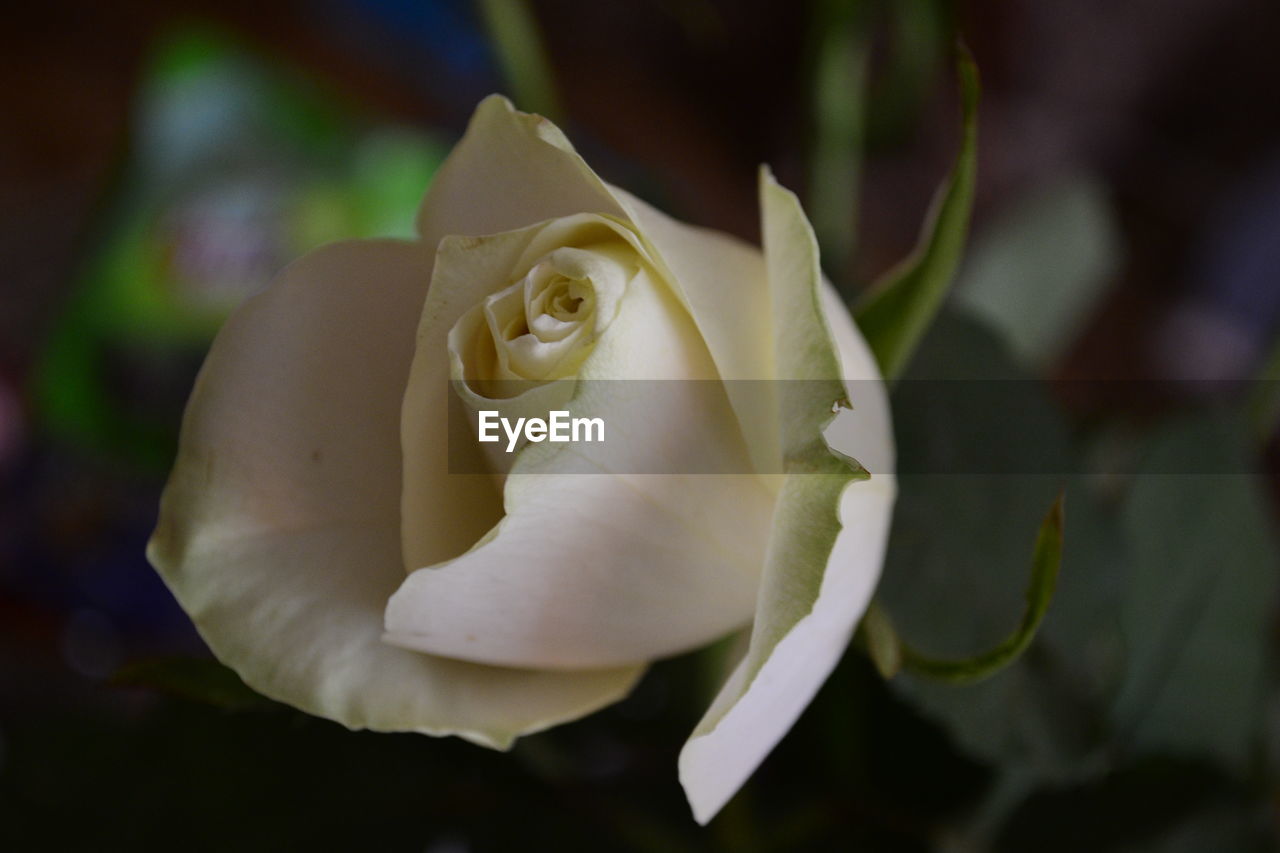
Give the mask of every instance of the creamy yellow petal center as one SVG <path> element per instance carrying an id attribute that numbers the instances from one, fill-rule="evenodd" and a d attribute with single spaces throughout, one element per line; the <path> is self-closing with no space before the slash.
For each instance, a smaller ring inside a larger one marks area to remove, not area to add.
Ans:
<path id="1" fill-rule="evenodd" d="M 514 396 L 532 384 L 548 382 L 575 375 L 601 335 L 615 317 L 624 292 L 641 265 L 634 249 L 619 238 L 576 246 L 559 246 L 536 258 L 526 269 L 518 269 L 508 283 L 463 314 L 449 333 L 449 346 L 462 364 L 464 378 L 473 391 L 492 400 Z"/>

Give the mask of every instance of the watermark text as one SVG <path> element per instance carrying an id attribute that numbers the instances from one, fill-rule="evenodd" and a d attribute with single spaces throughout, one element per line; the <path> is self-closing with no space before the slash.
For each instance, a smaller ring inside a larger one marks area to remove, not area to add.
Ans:
<path id="1" fill-rule="evenodd" d="M 570 412 L 563 410 L 550 410 L 548 418 L 516 418 L 514 422 L 494 410 L 479 410 L 478 415 L 478 438 L 480 442 L 500 442 L 499 427 L 507 440 L 506 453 L 514 452 L 522 434 L 527 441 L 537 443 L 545 440 L 558 443 L 569 442 L 604 442 L 604 423 L 603 418 L 571 417 Z"/>

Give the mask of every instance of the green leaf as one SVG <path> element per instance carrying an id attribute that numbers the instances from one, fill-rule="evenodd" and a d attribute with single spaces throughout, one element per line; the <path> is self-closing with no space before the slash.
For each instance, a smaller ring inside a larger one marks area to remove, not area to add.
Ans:
<path id="1" fill-rule="evenodd" d="M 152 688 L 168 694 L 203 703 L 227 710 L 246 710 L 283 707 L 248 687 L 234 671 L 213 659 L 195 658 L 163 658 L 130 663 L 119 670 L 112 676 L 111 683 L 120 686 Z"/>
<path id="2" fill-rule="evenodd" d="M 956 298 L 976 316 L 984 318 L 1001 331 L 1023 363 L 1037 368 L 1052 364 L 1074 340 L 1119 262 L 1120 239 L 1104 186 L 1090 173 L 1064 175 L 1038 186 L 1014 201 L 975 239 L 956 284 Z"/>
<path id="3" fill-rule="evenodd" d="M 1063 496 L 1060 492 L 1042 522 L 1035 540 L 1030 581 L 1026 591 L 1026 606 L 1021 622 L 1013 633 L 987 652 L 964 659 L 942 659 L 925 656 L 904 644 L 901 649 L 903 667 L 914 673 L 938 680 L 959 684 L 973 683 L 990 677 L 1018 659 L 1034 638 L 1052 601 L 1062 560 L 1063 538 Z"/>
<path id="4" fill-rule="evenodd" d="M 1067 428 L 1042 385 L 1027 379 L 999 339 L 980 323 L 945 309 L 926 337 L 908 374 L 894 389 L 893 406 L 901 467 L 900 492 L 883 578 L 877 593 L 901 633 L 921 652 L 940 657 L 955 649 L 986 649 L 1002 642 L 1023 605 L 1029 540 L 1055 496 L 1064 490 L 1071 509 L 1071 534 L 1063 543 L 1064 570 L 1036 641 L 1020 659 L 989 679 L 962 686 L 940 683 L 903 672 L 889 687 L 944 727 L 964 753 L 1031 780 L 1074 778 L 1095 768 L 1103 744 L 1105 709 L 1121 671 L 1118 613 L 1124 563 L 1114 520 L 1102 510 L 1093 481 L 1063 475 L 1079 466 Z M 984 467 L 994 447 L 1000 449 L 999 467 Z"/>
<path id="5" fill-rule="evenodd" d="M 962 115 L 962 138 L 961 147 L 950 174 L 936 195 L 915 248 L 909 256 L 871 287 L 855 312 L 858 325 L 875 354 L 885 377 L 891 381 L 900 375 L 945 299 L 962 254 L 973 204 L 976 174 L 977 109 L 980 87 L 977 68 L 967 50 L 962 47 L 957 64 L 961 91 Z"/>
<path id="6" fill-rule="evenodd" d="M 1256 845 L 1258 830 L 1266 831 L 1266 821 L 1257 822 L 1246 791 L 1236 786 L 1213 767 L 1202 763 L 1153 758 L 1112 768 L 1105 776 L 1070 785 L 1044 788 L 1031 794 L 1018 806 L 996 837 L 974 849 L 1045 853 L 1075 853 L 1082 850 L 1116 853 L 1171 853 L 1175 851 L 1231 851 L 1235 853 L 1263 849 Z"/>
<path id="7" fill-rule="evenodd" d="M 1194 459 L 1197 471 L 1246 471 L 1249 435 L 1241 419 L 1202 415 L 1175 425 L 1158 435 L 1134 482 L 1122 516 L 1134 556 L 1121 621 L 1128 653 L 1126 679 L 1113 709 L 1120 740 L 1137 753 L 1157 752 L 1211 759 L 1240 774 L 1247 773 L 1259 751 L 1267 690 L 1270 629 L 1280 555 L 1271 536 L 1269 514 L 1254 478 L 1241 474 L 1176 474 Z"/>

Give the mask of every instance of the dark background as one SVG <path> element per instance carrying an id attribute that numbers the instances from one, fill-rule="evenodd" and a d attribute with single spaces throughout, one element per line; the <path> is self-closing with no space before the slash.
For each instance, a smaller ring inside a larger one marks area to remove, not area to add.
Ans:
<path id="1" fill-rule="evenodd" d="M 1116 850 L 1269 849 L 1275 837 L 1273 750 L 1259 700 L 1243 760 L 1183 745 L 1147 749 L 1121 724 L 1067 711 L 1085 743 L 1048 771 L 1024 749 L 985 748 L 962 710 L 983 707 L 977 693 L 943 701 L 884 683 L 854 650 L 785 742 L 709 830 L 692 825 L 675 778 L 675 757 L 712 687 L 697 657 L 661 663 L 630 700 L 585 721 L 524 740 L 507 756 L 450 740 L 357 733 L 258 701 L 198 667 L 149 687 L 119 687 L 111 676 L 137 661 L 203 654 L 199 640 L 142 558 L 176 422 L 201 350 L 189 339 L 153 358 L 111 357 L 102 383 L 126 405 L 142 408 L 159 435 L 141 450 L 134 430 L 59 425 L 40 391 L 51 343 L 75 308 L 77 290 L 115 237 L 139 167 L 135 117 L 154 46 L 179 25 L 215 26 L 280 75 L 305 87 L 353 125 L 415 127 L 446 143 L 458 135 L 475 103 L 492 90 L 510 91 L 476 7 L 462 0 L 291 3 L 44 0 L 9 8 L 0 37 L 0 703 L 0 847 L 7 849 L 371 849 L 375 850 L 620 849 Z M 1090 228 L 1106 237 L 1089 298 L 1060 347 L 1017 369 L 1064 384 L 1046 406 L 1078 445 L 1103 421 L 1122 435 L 1198 411 L 1197 386 L 1109 385 L 1103 379 L 1252 379 L 1262 368 L 1280 323 L 1280 5 L 1246 0 L 916 2 L 932 34 L 901 30 L 889 3 L 862 3 L 872 49 L 857 253 L 825 258 L 838 287 L 850 298 L 911 249 L 930 197 L 957 149 L 957 97 L 950 53 L 958 35 L 971 47 L 984 77 L 974 241 L 981 244 L 1043 187 L 1090 187 Z M 604 177 L 642 193 L 682 219 L 758 240 L 755 169 L 765 161 L 806 199 L 816 127 L 811 103 L 816 59 L 833 3 L 538 0 L 531 5 L 550 60 L 566 133 Z M 1007 525 L 1013 564 L 1047 504 L 1044 483 L 982 502 L 982 485 L 905 504 L 901 516 L 928 526 L 958 500 L 990 509 L 975 523 Z M 1271 545 L 1239 546 L 1255 529 L 1209 529 L 1236 497 L 1204 489 L 1179 526 L 1170 515 L 1117 524 L 1233 542 L 1196 565 L 1252 564 L 1274 575 Z M 1015 360 L 960 314 L 943 320 L 920 359 L 946 365 L 957 352 L 986 366 Z M 961 592 L 1010 604 L 993 622 L 1013 624 L 1024 565 L 990 573 L 976 557 Z M 1082 595 L 1116 585 L 1105 520 L 1077 539 Z M 1254 633 L 1215 647 L 1211 659 L 1245 653 L 1270 686 L 1271 586 L 1264 582 Z M 905 602 L 929 558 L 897 528 L 885 595 Z M 1016 704 L 1062 705 L 1056 683 L 1036 681 L 994 700 L 1017 722 L 1042 713 Z M 1107 632 L 1059 617 L 1058 639 L 1068 656 Z M 1272 697 L 1271 687 L 1200 681 L 1202 693 Z M 1211 704 L 1191 726 L 1234 728 L 1246 723 Z M 1194 452 L 1228 443 L 1188 426 L 1180 439 Z M 936 540 L 999 557 L 1000 547 L 939 532 Z M 1250 498 L 1243 515 L 1274 526 L 1274 505 Z M 1059 612 L 1091 608 L 1065 582 Z M 1055 655 L 1052 632 L 1024 668 Z"/>

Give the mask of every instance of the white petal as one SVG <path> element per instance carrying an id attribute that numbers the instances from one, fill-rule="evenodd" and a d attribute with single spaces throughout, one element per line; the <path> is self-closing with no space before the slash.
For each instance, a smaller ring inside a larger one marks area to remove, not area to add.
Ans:
<path id="1" fill-rule="evenodd" d="M 782 394 L 817 395 L 810 400 L 799 399 L 783 409 L 782 440 L 788 458 L 825 473 L 788 473 L 780 496 L 749 649 L 680 754 L 680 777 L 697 821 L 705 823 L 728 801 L 794 723 L 840 659 L 871 596 L 880 572 L 896 488 L 891 469 L 892 445 L 885 386 L 867 379 L 875 377 L 874 363 L 838 299 L 821 285 L 816 245 L 797 201 L 766 174 L 762 180 L 761 199 L 781 377 L 806 381 L 783 387 Z M 812 441 L 829 394 L 820 393 L 823 378 L 838 370 L 859 381 L 851 388 L 854 446 L 839 447 L 873 457 L 882 469 L 866 481 L 850 481 Z"/>
<path id="2" fill-rule="evenodd" d="M 886 543 L 895 490 L 891 476 L 853 484 L 845 490 L 840 506 L 841 529 L 830 554 L 817 599 L 810 612 L 770 648 L 750 682 L 751 660 L 744 657 L 681 752 L 679 763 L 680 778 L 697 822 L 706 824 L 739 789 L 804 711 L 842 656 L 874 590 Z"/>
<path id="3" fill-rule="evenodd" d="M 582 715 L 623 696 L 639 674 L 638 668 L 554 675 L 435 659 L 381 643 L 384 603 L 404 577 L 398 540 L 401 468 L 399 448 L 400 404 L 432 253 L 420 244 L 381 241 L 333 245 L 301 259 L 228 321 L 208 356 L 187 409 L 177 462 L 163 499 L 159 524 L 147 553 L 214 652 L 256 691 L 350 727 L 457 734 L 490 746 L 506 747 L 515 736 Z M 460 500 L 426 521 L 445 550 L 456 553 L 471 545 L 464 521 L 476 508 Z"/>
<path id="4" fill-rule="evenodd" d="M 824 434 L 829 446 L 856 460 L 876 479 L 882 475 L 892 477 L 895 471 L 895 447 L 888 389 L 868 344 L 857 330 L 849 313 L 835 289 L 824 283 L 822 294 L 823 309 L 840 357 L 841 367 L 851 408 L 840 410 Z"/>
<path id="5" fill-rule="evenodd" d="M 728 399 L 710 395 L 702 382 L 665 381 L 663 393 L 643 393 L 644 381 L 714 378 L 714 368 L 689 318 L 667 289 L 642 272 L 629 285 L 618 316 L 582 370 L 584 393 L 566 406 L 575 414 L 602 416 L 606 424 L 606 450 L 595 456 L 592 445 L 538 445 L 526 449 L 506 482 L 506 516 L 480 545 L 454 561 L 413 572 L 387 606 L 387 642 L 434 653 L 489 663 L 550 668 L 599 667 L 662 657 L 702 645 L 744 624 L 751 616 L 773 500 L 763 480 L 747 473 L 721 475 L 635 474 L 660 458 L 673 473 L 704 459 L 716 459 L 719 471 L 751 471 Z"/>
<path id="6" fill-rule="evenodd" d="M 456 560 L 410 574 L 386 609 L 386 642 L 456 658 L 503 665 L 559 669 L 597 668 L 646 661 L 699 647 L 743 625 L 752 612 L 761 543 L 749 534 L 767 524 L 768 499 L 744 477 L 619 476 L 561 471 L 544 475 L 512 474 L 506 482 L 511 511 L 484 543 Z"/>
<path id="7" fill-rule="evenodd" d="M 627 212 L 699 329 L 721 378 L 731 381 L 727 388 L 759 471 L 774 472 L 780 470 L 779 441 L 769 388 L 765 383 L 738 380 L 765 380 L 775 376 L 771 300 L 764 260 L 760 250 L 725 234 L 681 223 L 617 187 L 610 187 Z"/>
<path id="8" fill-rule="evenodd" d="M 443 237 L 451 235 L 485 235 L 522 228 L 544 220 L 581 213 L 598 213 L 621 217 L 625 213 L 603 183 L 572 148 L 561 132 L 545 118 L 516 111 L 506 98 L 493 94 L 479 104 L 465 133 L 433 179 L 418 216 L 418 231 L 428 246 L 435 247 Z"/>
<path id="9" fill-rule="evenodd" d="M 477 327 L 485 321 L 481 307 L 486 297 L 500 288 L 532 236 L 529 232 L 512 232 L 481 238 L 450 238 L 441 242 L 435 258 L 430 290 L 418 322 L 416 345 L 407 361 L 411 364 L 404 387 L 400 426 L 400 440 L 404 473 L 401 512 L 402 546 L 405 572 L 455 557 L 461 552 L 435 534 L 433 520 L 448 516 L 457 504 L 483 508 L 460 520 L 459 538 L 474 543 L 500 519 L 503 511 L 498 485 L 486 474 L 487 462 L 466 419 L 450 416 L 451 355 L 447 344 L 450 332 L 465 312 Z M 480 339 L 482 332 L 472 332 L 473 339 Z"/>
<path id="10" fill-rule="evenodd" d="M 431 246 L 447 235 L 480 235 L 521 228 L 542 220 L 584 212 L 616 217 L 635 226 L 663 277 L 668 277 L 705 338 L 721 378 L 733 380 L 759 380 L 774 376 L 771 347 L 763 343 L 771 340 L 769 291 L 759 251 L 727 235 L 679 223 L 622 190 L 605 185 L 575 151 L 559 129 L 543 117 L 517 112 L 505 98 L 495 95 L 480 103 L 464 137 L 434 179 L 418 219 L 418 231 Z M 765 388 L 734 382 L 728 388 L 758 471 L 778 471 L 777 438 Z"/>
<path id="11" fill-rule="evenodd" d="M 471 326 L 454 337 L 480 339 L 477 326 L 485 320 L 481 307 L 487 297 L 515 283 L 543 255 L 557 247 L 634 239 L 628 229 L 594 215 L 584 215 L 480 237 L 455 236 L 441 240 L 432 270 L 430 290 L 420 316 L 410 371 L 403 401 L 401 436 L 405 475 L 402 509 L 402 543 L 407 573 L 457 556 L 458 551 L 445 548 L 432 530 L 431 519 L 443 516 L 457 503 L 488 508 L 461 520 L 460 538 L 479 539 L 503 516 L 496 481 L 481 472 L 487 471 L 486 453 L 495 445 L 477 445 L 472 425 L 464 418 L 450 416 L 451 378 L 476 378 L 467 372 L 479 359 L 467 364 L 466 353 L 449 350 L 450 332 L 466 313 Z"/>

